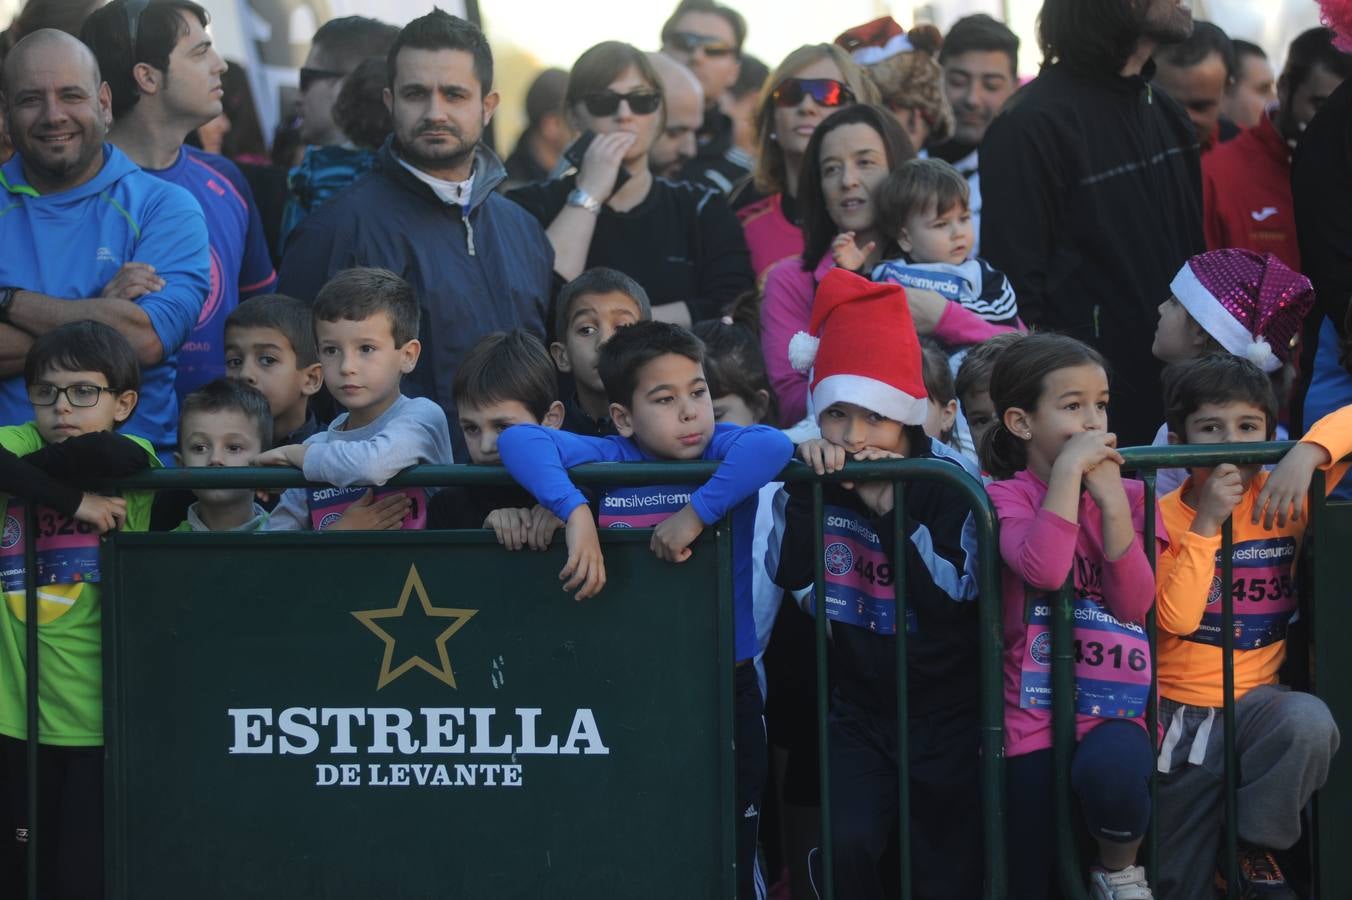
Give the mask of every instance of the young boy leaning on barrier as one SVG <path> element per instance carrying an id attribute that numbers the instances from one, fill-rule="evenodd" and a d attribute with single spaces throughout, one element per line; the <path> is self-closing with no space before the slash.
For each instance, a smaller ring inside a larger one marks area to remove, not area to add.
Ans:
<path id="1" fill-rule="evenodd" d="M 374 268 L 351 268 L 340 272 L 319 291 L 313 308 L 314 328 L 326 387 L 345 410 L 327 428 L 300 443 L 278 447 L 258 455 L 256 464 L 300 467 L 309 480 L 334 487 L 288 489 L 266 524 L 265 530 L 424 528 L 426 520 L 428 492 L 423 488 L 378 489 L 401 470 L 420 464 L 451 464 L 452 448 L 445 413 L 428 399 L 406 397 L 400 392 L 401 377 L 413 371 L 420 355 L 418 302 L 410 285 L 391 271 Z"/>
<path id="2" fill-rule="evenodd" d="M 267 398 L 258 390 L 239 379 L 221 378 L 208 383 L 185 397 L 182 402 L 178 432 L 179 448 L 176 461 L 184 467 L 247 467 L 271 442 L 273 421 Z M 174 531 L 260 531 L 267 520 L 268 512 L 255 501 L 256 491 L 246 488 L 200 488 L 193 490 L 196 500 L 186 510 L 186 518 Z"/>
<path id="3" fill-rule="evenodd" d="M 823 488 L 825 550 L 815 542 L 812 484 L 790 484 L 783 542 L 778 557 L 767 561 L 778 585 L 811 602 L 815 559 L 824 552 L 826 612 L 831 627 L 834 686 L 829 725 L 835 888 L 837 897 L 884 896 L 879 865 L 896 819 L 898 790 L 896 634 L 902 620 L 907 641 L 911 797 L 910 822 L 904 826 L 917 866 L 910 874 L 917 897 L 975 897 L 981 893 L 982 854 L 971 825 L 980 818 L 977 590 L 974 573 L 976 544 L 966 500 L 956 490 L 930 480 L 906 485 L 905 610 L 896 609 L 892 482 L 829 484 Z M 944 460 L 975 479 L 978 473 L 959 453 L 923 431 L 928 411 L 921 351 L 902 288 L 835 269 L 818 286 L 808 334 L 799 333 L 790 344 L 792 363 L 800 370 L 812 369 L 811 398 L 823 437 L 800 445 L 800 456 L 820 474 L 839 470 L 846 462 L 904 458 Z"/>
<path id="4" fill-rule="evenodd" d="M 1292 847 L 1301 834 L 1301 811 L 1326 778 L 1340 735 L 1328 709 L 1320 699 L 1279 685 L 1287 628 L 1299 609 L 1294 568 L 1306 526 L 1305 503 L 1314 470 L 1325 470 L 1330 491 L 1347 469 L 1340 461 L 1352 451 L 1352 407 L 1346 407 L 1318 421 L 1269 474 L 1256 465 L 1195 468 L 1181 487 L 1159 500 L 1170 544 L 1157 562 L 1157 595 L 1159 720 L 1164 736 L 1159 755 L 1160 892 L 1169 898 L 1209 898 L 1223 874 L 1210 863 L 1218 858 L 1224 803 L 1222 597 L 1233 597 L 1237 762 L 1239 769 L 1240 896 L 1293 897 L 1271 852 Z M 1187 445 L 1271 440 L 1279 406 L 1268 375 L 1242 356 L 1210 355 L 1166 369 L 1166 410 L 1170 443 Z M 1233 520 L 1232 583 L 1221 583 L 1221 527 L 1228 516 Z"/>
<path id="5" fill-rule="evenodd" d="M 95 492 L 96 483 L 160 465 L 151 445 L 143 439 L 115 433 L 137 406 L 140 372 L 134 350 L 123 336 L 108 326 L 87 320 L 62 326 L 35 340 L 25 360 L 24 382 L 35 413 L 32 423 L 0 428 L 0 480 L 4 513 L 0 550 L 0 585 L 5 593 L 0 625 L 0 897 L 24 897 L 28 832 L 26 746 L 26 589 L 31 576 L 38 584 L 39 767 L 42 774 L 37 825 L 42 836 L 39 878 L 47 897 L 102 896 L 103 722 L 99 536 L 111 530 L 145 531 L 149 520 L 151 493 L 139 490 L 106 497 Z M 36 504 L 36 574 L 26 572 L 25 505 Z"/>
<path id="6" fill-rule="evenodd" d="M 580 600 L 598 593 L 606 582 L 596 523 L 584 495 L 569 479 L 567 469 L 583 463 L 671 460 L 722 460 L 715 474 L 703 486 L 660 485 L 602 490 L 598 514 L 602 527 L 655 527 L 650 547 L 663 562 L 684 562 L 691 554 L 690 546 L 705 528 L 730 515 L 732 527 L 736 669 L 735 730 L 738 781 L 737 800 L 739 897 L 755 897 L 757 828 L 767 765 L 762 699 L 753 661 L 758 649 L 753 615 L 752 548 L 759 490 L 776 476 L 791 457 L 792 445 L 781 432 L 766 426 L 715 425 L 712 399 L 702 367 L 703 345 L 691 332 L 666 322 L 642 322 L 618 329 L 600 348 L 599 373 L 610 401 L 609 414 L 620 435 L 598 439 L 533 425 L 516 425 L 501 433 L 497 446 L 504 466 L 538 501 L 566 523 L 568 560 L 560 576 Z"/>
<path id="7" fill-rule="evenodd" d="M 564 417 L 554 365 L 542 343 L 531 333 L 519 329 L 486 335 L 464 357 L 452 383 L 452 393 L 472 465 L 502 465 L 497 446 L 500 435 L 513 425 L 529 424 L 558 429 Z M 513 551 L 526 548 L 546 550 L 563 522 L 519 486 L 446 487 L 432 498 L 429 509 L 428 529 L 493 529 L 500 544 Z"/>

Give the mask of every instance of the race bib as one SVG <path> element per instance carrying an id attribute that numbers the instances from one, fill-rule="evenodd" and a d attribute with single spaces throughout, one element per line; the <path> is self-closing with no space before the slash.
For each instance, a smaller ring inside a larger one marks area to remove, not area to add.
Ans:
<path id="1" fill-rule="evenodd" d="M 46 507 L 38 506 L 36 513 L 37 585 L 72 584 L 99 581 L 99 536 L 90 525 L 62 515 Z M 26 504 L 12 500 L 5 509 L 3 530 L 0 534 L 0 588 L 5 592 L 23 592 L 26 586 L 24 521 Z"/>
<path id="2" fill-rule="evenodd" d="M 374 490 L 373 500 L 377 501 L 395 494 L 404 494 L 411 499 L 410 510 L 403 520 L 403 528 L 407 530 L 418 530 L 426 528 L 428 492 L 423 488 L 372 488 L 368 486 L 355 486 L 346 488 L 319 488 L 310 490 L 307 499 L 312 529 L 318 531 L 328 529 L 341 518 L 342 514 L 369 490 Z"/>
<path id="3" fill-rule="evenodd" d="M 1151 683 L 1150 651 L 1148 638 L 1142 625 L 1120 623 L 1102 604 L 1090 598 L 1079 598 L 1074 601 L 1074 631 L 1076 709 L 1079 714 L 1104 718 L 1135 718 L 1144 714 Z M 1050 710 L 1052 703 L 1052 637 L 1049 627 L 1050 605 L 1046 596 L 1030 601 L 1026 646 L 1021 666 L 1020 708 Z"/>
<path id="4" fill-rule="evenodd" d="M 1296 539 L 1289 537 L 1237 542 L 1233 546 L 1231 595 L 1233 599 L 1234 646 L 1238 649 L 1256 649 L 1285 639 L 1288 625 L 1298 605 L 1293 570 L 1297 547 Z M 1207 606 L 1197 630 L 1184 640 L 1216 646 L 1222 645 L 1222 616 L 1221 603 L 1223 588 L 1218 550 L 1216 571 L 1209 590 Z"/>
<path id="5" fill-rule="evenodd" d="M 871 525 L 855 512 L 841 507 L 827 505 L 824 509 L 825 565 L 825 600 L 828 619 L 884 634 L 896 634 L 895 574 L 893 566 L 884 552 L 881 540 Z M 917 627 L 914 611 L 906 609 L 907 631 L 915 634 Z"/>
<path id="6" fill-rule="evenodd" d="M 602 528 L 648 528 L 653 527 L 678 512 L 690 502 L 692 487 L 687 485 L 660 485 L 611 489 L 602 494 L 597 521 Z"/>

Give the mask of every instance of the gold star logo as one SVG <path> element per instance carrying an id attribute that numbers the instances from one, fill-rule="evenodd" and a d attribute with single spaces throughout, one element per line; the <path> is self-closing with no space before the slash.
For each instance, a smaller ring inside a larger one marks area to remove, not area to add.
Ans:
<path id="1" fill-rule="evenodd" d="M 353 616 L 384 642 L 385 647 L 377 689 L 382 689 L 398 677 L 414 668 L 419 668 L 451 687 L 457 687 L 445 642 L 466 624 L 479 610 L 433 607 L 414 564 L 412 565 L 397 604 L 392 608 L 351 612 Z M 434 640 L 439 665 L 435 666 L 419 655 L 413 655 L 392 669 L 396 639 L 379 624 L 380 619 L 402 619 L 405 615 L 410 595 L 416 592 L 424 618 L 442 618 L 452 620 Z"/>

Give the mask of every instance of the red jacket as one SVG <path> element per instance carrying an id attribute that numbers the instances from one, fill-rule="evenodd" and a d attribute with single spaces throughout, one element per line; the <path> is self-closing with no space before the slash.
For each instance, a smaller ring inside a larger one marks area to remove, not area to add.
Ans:
<path id="1" fill-rule="evenodd" d="M 1231 141 L 1218 145 L 1202 158 L 1204 229 L 1208 249 L 1245 248 L 1261 253 L 1270 251 L 1295 271 L 1301 270 L 1290 182 L 1291 176 L 1290 149 L 1269 118 L 1265 116 L 1256 126 L 1245 130 Z"/>

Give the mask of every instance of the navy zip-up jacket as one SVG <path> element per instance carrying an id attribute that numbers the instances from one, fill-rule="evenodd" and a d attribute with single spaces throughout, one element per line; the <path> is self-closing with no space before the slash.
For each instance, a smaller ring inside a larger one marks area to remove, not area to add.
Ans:
<path id="1" fill-rule="evenodd" d="M 430 187 L 406 170 L 394 155 L 391 138 L 379 152 L 374 170 L 312 212 L 290 236 L 280 272 L 278 292 L 312 301 L 325 282 L 341 269 L 362 266 L 383 267 L 396 273 L 411 283 L 421 304 L 421 356 L 414 372 L 403 380 L 404 394 L 431 398 L 446 411 L 457 459 L 469 458 L 452 397 L 452 380 L 465 354 L 481 337 L 495 331 L 522 328 L 545 340 L 545 318 L 552 293 L 553 251 L 540 225 L 527 212 L 493 191 L 506 178 L 502 162 L 483 144 L 476 150 L 471 201 L 464 207 L 443 204 Z"/>

